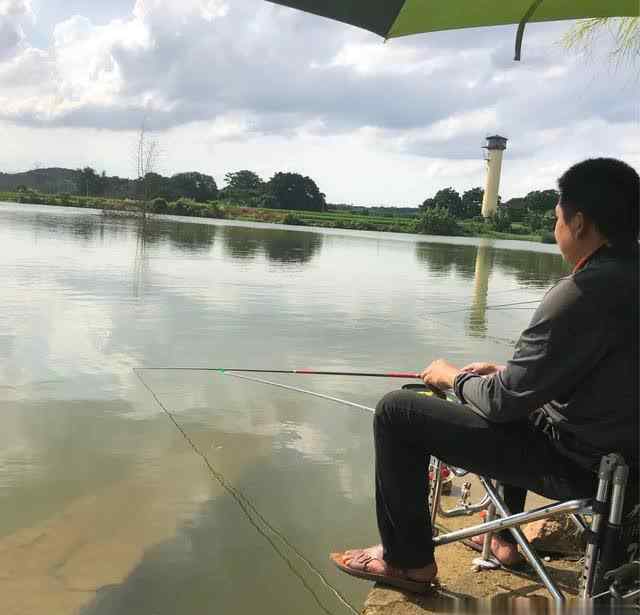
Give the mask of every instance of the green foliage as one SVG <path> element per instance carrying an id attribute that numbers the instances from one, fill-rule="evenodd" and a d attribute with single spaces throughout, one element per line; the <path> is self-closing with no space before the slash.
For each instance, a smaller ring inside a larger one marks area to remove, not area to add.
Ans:
<path id="1" fill-rule="evenodd" d="M 566 48 L 589 54 L 597 48 L 605 48 L 601 40 L 603 36 L 611 40 L 612 46 L 609 54 L 611 62 L 615 66 L 627 64 L 634 68 L 640 68 L 637 63 L 640 59 L 640 17 L 636 16 L 614 18 L 601 17 L 581 20 L 576 23 L 566 32 L 561 41 Z"/>
<path id="2" fill-rule="evenodd" d="M 325 195 L 321 193 L 313 180 L 309 177 L 294 173 L 286 173 L 278 172 L 269 181 L 267 187 L 268 192 L 273 198 L 280 209 L 301 210 L 324 211 L 326 206 Z"/>
<path id="3" fill-rule="evenodd" d="M 536 232 L 544 230 L 545 231 L 553 231 L 555 224 L 555 214 L 553 210 L 550 210 L 543 213 L 532 211 L 527 213 L 525 220 L 525 223 L 529 226 L 532 231 Z"/>
<path id="4" fill-rule="evenodd" d="M 264 206 L 264 200 L 266 185 L 256 173 L 248 170 L 243 170 L 235 172 L 228 173 L 224 176 L 227 184 L 220 194 L 221 198 L 239 203 L 251 207 L 259 207 Z"/>
<path id="5" fill-rule="evenodd" d="M 153 199 L 150 205 L 150 212 L 161 214 L 169 212 L 169 204 L 165 199 L 161 197 L 156 197 L 158 198 Z"/>
<path id="6" fill-rule="evenodd" d="M 426 208 L 425 210 L 417 223 L 415 230 L 419 233 L 439 235 L 454 235 L 459 234 L 460 229 L 456 220 L 444 207 Z"/>
<path id="7" fill-rule="evenodd" d="M 537 191 L 530 191 L 524 198 L 528 212 L 535 212 L 542 213 L 554 209 L 559 199 L 559 193 L 553 189 L 547 189 L 549 190 Z"/>
<path id="8" fill-rule="evenodd" d="M 190 216 L 194 216 L 198 217 L 203 215 L 204 210 L 206 209 L 206 205 L 199 203 L 192 199 L 186 198 L 181 198 L 170 205 L 170 213 L 177 215 Z"/>
<path id="9" fill-rule="evenodd" d="M 288 225 L 297 225 L 304 226 L 305 224 L 304 220 L 292 212 L 288 212 L 282 220 L 282 223 Z"/>
<path id="10" fill-rule="evenodd" d="M 235 172 L 230 172 L 225 175 L 225 181 L 228 185 L 224 188 L 233 192 L 242 191 L 240 192 L 253 191 L 257 191 L 263 188 L 264 183 L 260 177 L 255 173 L 249 170 L 243 170 Z"/>
<path id="11" fill-rule="evenodd" d="M 533 211 L 527 213 L 525 220 L 526 223 L 532 231 L 538 231 L 544 228 L 545 222 L 543 214 Z"/>
<path id="12" fill-rule="evenodd" d="M 476 187 L 468 190 L 463 193 L 461 201 L 462 205 L 462 213 L 464 218 L 468 219 L 472 219 L 478 216 L 481 216 L 481 211 L 484 194 L 484 190 L 480 187 Z"/>
<path id="13" fill-rule="evenodd" d="M 491 228 L 499 232 L 511 232 L 511 227 L 512 221 L 511 216 L 509 212 L 503 208 L 499 208 L 495 214 L 489 218 L 488 222 Z"/>
<path id="14" fill-rule="evenodd" d="M 226 217 L 225 212 L 217 203 L 199 203 L 192 199 L 182 198 L 173 203 L 169 203 L 167 213 L 177 215 L 195 217 L 222 218 Z M 154 202 L 158 200 L 157 198 Z"/>
<path id="15" fill-rule="evenodd" d="M 212 218 L 218 218 L 216 219 L 226 218 L 226 213 L 224 209 L 217 203 L 208 203 L 207 208 L 205 213 L 205 217 Z"/>
<path id="16" fill-rule="evenodd" d="M 77 169 L 76 174 L 75 181 L 79 191 L 83 196 L 99 196 L 104 193 L 105 185 L 106 184 L 104 175 L 98 175 L 94 169 L 90 167 L 86 167 L 82 169 Z"/>
<path id="17" fill-rule="evenodd" d="M 555 236 L 553 232 L 549 231 L 544 231 L 541 236 L 541 240 L 543 242 L 541 243 L 552 244 L 556 243 Z"/>
<path id="18" fill-rule="evenodd" d="M 138 193 L 138 197 L 145 200 L 152 198 L 162 193 L 166 179 L 162 176 L 153 172 L 148 172 L 139 182 L 136 192 Z"/>
<path id="19" fill-rule="evenodd" d="M 169 189 L 173 194 L 191 199 L 201 203 L 216 199 L 218 195 L 218 191 L 216 183 L 213 177 L 196 172 L 174 174 L 169 181 Z M 163 194 L 160 196 L 167 196 Z"/>
<path id="20" fill-rule="evenodd" d="M 454 189 L 450 187 L 438 191 L 433 198 L 427 199 L 422 204 L 421 209 L 425 210 L 434 209 L 443 209 L 447 210 L 449 214 L 455 217 L 462 217 L 463 211 L 463 207 L 462 200 L 458 192 Z"/>

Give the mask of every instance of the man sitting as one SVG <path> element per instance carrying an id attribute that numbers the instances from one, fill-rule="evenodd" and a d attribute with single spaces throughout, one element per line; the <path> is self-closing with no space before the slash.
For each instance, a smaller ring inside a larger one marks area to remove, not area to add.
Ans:
<path id="1" fill-rule="evenodd" d="M 488 364 L 472 364 L 460 370 L 443 359 L 434 361 L 421 373 L 425 384 L 454 390 L 461 404 L 400 390 L 386 395 L 378 404 L 374 421 L 376 501 L 377 521 L 382 543 L 372 547 L 331 554 L 338 568 L 352 575 L 419 592 L 427 590 L 437 574 L 429 513 L 424 503 L 429 484 L 426 465 L 431 454 L 449 464 L 498 480 L 509 487 L 512 512 L 521 512 L 527 489 L 552 499 L 591 498 L 595 492 L 598 464 L 602 455 L 614 452 L 622 454 L 631 470 L 630 482 L 637 482 L 639 435 L 638 283 L 639 178 L 635 170 L 621 161 L 603 158 L 586 160 L 568 169 L 558 181 L 560 196 L 556 209 L 555 239 L 564 258 L 575 268 L 548 291 L 516 345 L 515 353 L 504 369 Z M 517 547 L 497 537 L 492 546 L 497 557 L 508 562 L 517 554 Z"/>

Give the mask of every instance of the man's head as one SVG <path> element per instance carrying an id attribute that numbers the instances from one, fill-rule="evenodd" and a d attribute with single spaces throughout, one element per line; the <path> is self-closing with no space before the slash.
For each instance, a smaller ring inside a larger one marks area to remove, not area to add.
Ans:
<path id="1" fill-rule="evenodd" d="M 560 197 L 556 210 L 556 219 L 555 237 L 563 256 L 573 264 L 605 243 L 616 248 L 624 249 L 637 244 L 639 231 L 640 195 L 640 181 L 637 172 L 624 162 L 608 158 L 587 159 L 569 168 L 558 180 Z"/>

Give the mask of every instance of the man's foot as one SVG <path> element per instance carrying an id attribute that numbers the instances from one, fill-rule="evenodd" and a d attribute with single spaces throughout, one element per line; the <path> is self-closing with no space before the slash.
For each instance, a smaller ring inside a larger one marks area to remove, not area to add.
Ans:
<path id="1" fill-rule="evenodd" d="M 331 553 L 331 559 L 337 567 L 348 574 L 417 593 L 423 593 L 429 589 L 437 574 L 437 567 L 434 563 L 421 568 L 403 569 L 396 568 L 387 563 L 382 557 L 383 551 L 382 544 L 363 549 L 354 549 L 339 553 Z"/>
<path id="2" fill-rule="evenodd" d="M 491 551 L 494 557 L 504 566 L 514 566 L 522 561 L 522 557 L 516 544 L 509 542 L 499 536 L 494 534 L 491 541 Z M 484 534 L 471 537 L 470 542 L 475 545 L 476 550 L 482 551 L 484 540 Z"/>

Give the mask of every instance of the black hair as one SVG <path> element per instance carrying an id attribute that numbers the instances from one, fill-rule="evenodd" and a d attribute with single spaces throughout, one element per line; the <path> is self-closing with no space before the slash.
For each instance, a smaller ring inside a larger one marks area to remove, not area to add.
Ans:
<path id="1" fill-rule="evenodd" d="M 597 158 L 585 160 L 572 166 L 559 178 L 560 204 L 566 217 L 570 220 L 577 211 L 583 212 L 612 246 L 621 248 L 637 246 L 639 232 L 640 192 L 640 179 L 637 172 L 629 165 L 619 160 L 610 158 Z"/>

